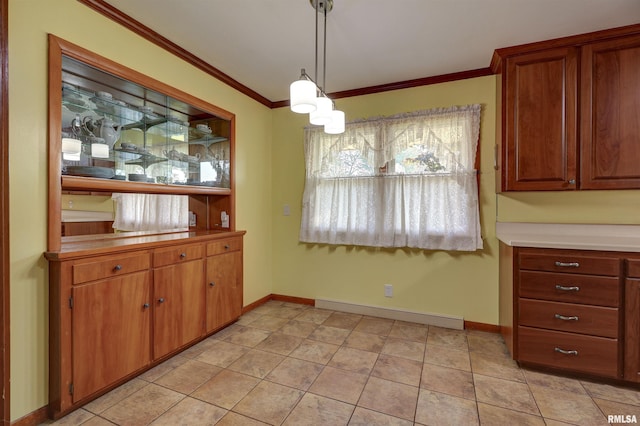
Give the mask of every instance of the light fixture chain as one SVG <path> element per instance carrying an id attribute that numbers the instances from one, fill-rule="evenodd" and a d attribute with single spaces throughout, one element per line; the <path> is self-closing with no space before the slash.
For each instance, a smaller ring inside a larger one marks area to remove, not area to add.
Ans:
<path id="1" fill-rule="evenodd" d="M 327 24 L 327 18 L 326 20 L 327 12 L 327 8 L 323 7 L 324 24 L 323 35 L 323 81 L 322 88 L 321 88 L 324 93 L 326 93 L 326 54 Z"/>
<path id="2" fill-rule="evenodd" d="M 315 0 L 316 2 L 314 8 L 315 10 L 316 8 L 315 19 L 315 58 L 314 56 L 315 64 L 315 73 L 314 77 L 316 82 L 319 82 L 318 67 L 318 33 L 319 29 L 318 22 L 318 11 L 317 9 L 319 0 Z"/>

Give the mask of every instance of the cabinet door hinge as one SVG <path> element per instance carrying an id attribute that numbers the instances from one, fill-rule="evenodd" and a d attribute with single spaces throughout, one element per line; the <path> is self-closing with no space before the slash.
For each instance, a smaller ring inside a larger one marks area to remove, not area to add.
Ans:
<path id="1" fill-rule="evenodd" d="M 73 296 L 69 297 L 69 308 L 72 309 L 73 307 L 73 297 L 71 297 Z"/>
<path id="2" fill-rule="evenodd" d="M 73 388 L 73 383 L 70 383 L 69 386 L 69 394 L 72 395 L 73 395 L 74 387 Z"/>

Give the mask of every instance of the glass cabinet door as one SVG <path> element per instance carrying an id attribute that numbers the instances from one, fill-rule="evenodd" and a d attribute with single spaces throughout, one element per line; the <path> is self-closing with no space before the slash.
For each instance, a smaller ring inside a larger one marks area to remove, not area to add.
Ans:
<path id="1" fill-rule="evenodd" d="M 231 122 L 208 112 L 67 57 L 62 58 L 62 173 L 66 175 L 137 182 L 159 185 L 187 185 L 221 188 L 230 188 L 230 142 Z"/>

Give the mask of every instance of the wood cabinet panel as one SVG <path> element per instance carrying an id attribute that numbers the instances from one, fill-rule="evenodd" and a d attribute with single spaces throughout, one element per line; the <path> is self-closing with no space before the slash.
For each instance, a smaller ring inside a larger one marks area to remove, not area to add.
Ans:
<path id="1" fill-rule="evenodd" d="M 205 309 L 204 264 L 202 258 L 156 269 L 153 270 L 154 302 L 153 355 L 157 359 L 202 336 L 204 332 Z"/>
<path id="2" fill-rule="evenodd" d="M 207 299 L 206 329 L 207 333 L 211 332 L 235 320 L 240 317 L 242 309 L 242 281 L 241 277 L 242 269 L 242 256 L 241 252 L 236 251 L 209 257 L 208 256 L 206 266 L 207 288 L 206 301 Z"/>
<path id="3" fill-rule="evenodd" d="M 552 249 L 546 250 L 542 249 L 533 251 L 520 251 L 519 264 L 520 269 L 542 271 L 559 272 L 573 274 L 584 274 L 610 276 L 618 276 L 621 271 L 621 262 L 619 258 L 615 257 L 604 257 Z"/>
<path id="4" fill-rule="evenodd" d="M 119 379 L 147 365 L 151 361 L 150 346 L 150 310 L 147 306 L 150 302 L 150 272 L 144 271 L 80 286 L 75 286 L 72 290 L 73 299 L 72 320 L 73 402 L 78 401 L 115 382 Z"/>
<path id="5" fill-rule="evenodd" d="M 640 119 L 640 99 L 637 95 L 640 90 L 640 34 L 637 25 L 611 31 L 513 47 L 499 50 L 502 76 L 502 84 L 498 89 L 501 105 L 502 133 L 498 139 L 500 176 L 498 191 L 564 190 L 571 189 L 640 189 Z"/>
<path id="6" fill-rule="evenodd" d="M 527 299 L 521 298 L 519 302 L 519 325 L 534 327 L 605 337 L 618 338 L 619 310 L 616 308 L 595 306 Z"/>
<path id="7" fill-rule="evenodd" d="M 581 189 L 609 189 L 640 188 L 640 119 L 640 80 L 638 76 L 640 69 L 640 36 L 634 36 L 586 44 L 582 49 L 581 78 L 582 95 L 581 110 L 582 123 L 581 132 Z"/>
<path id="8" fill-rule="evenodd" d="M 153 253 L 153 265 L 155 268 L 170 265 L 180 262 L 186 262 L 203 257 L 204 249 L 202 244 L 194 244 L 190 245 L 183 245 L 162 249 L 155 250 Z"/>
<path id="9" fill-rule="evenodd" d="M 627 276 L 633 278 L 640 278 L 640 259 L 628 259 L 627 262 Z"/>
<path id="10" fill-rule="evenodd" d="M 619 377 L 618 364 L 618 353 L 619 341 L 615 339 L 539 329 L 522 326 L 518 327 L 520 361 L 559 368 L 571 371 L 577 371 L 609 377 Z"/>
<path id="11" fill-rule="evenodd" d="M 639 315 L 631 312 L 627 294 L 627 307 L 622 303 L 625 299 L 623 280 L 625 269 L 621 267 L 639 256 L 614 252 L 601 251 L 514 247 L 512 256 L 504 257 L 501 250 L 501 262 L 507 259 L 513 266 L 513 309 L 511 313 L 513 328 L 513 358 L 520 362 L 613 378 L 623 378 L 624 330 L 630 315 Z M 508 301 L 501 299 L 501 311 L 509 309 Z M 640 337 L 640 324 L 637 331 Z M 640 296 L 638 302 L 640 308 Z"/>
<path id="12" fill-rule="evenodd" d="M 640 279 L 631 279 L 627 278 L 625 282 L 625 325 L 624 366 L 624 379 L 635 382 L 640 382 Z"/>
<path id="13" fill-rule="evenodd" d="M 506 132 L 503 165 L 506 176 L 503 190 L 522 190 L 575 189 L 577 125 L 577 49 L 569 47 L 511 57 L 506 59 L 504 115 Z"/>
<path id="14" fill-rule="evenodd" d="M 78 262 L 73 265 L 73 283 L 78 284 L 105 278 L 126 274 L 137 271 L 147 270 L 150 266 L 150 254 L 147 252 L 137 253 L 132 254 L 109 256 L 103 256 L 96 258 L 91 258 L 86 261 Z"/>
<path id="15" fill-rule="evenodd" d="M 228 252 L 242 250 L 242 238 L 232 238 L 230 239 L 225 239 L 221 240 L 213 241 L 207 244 L 207 248 L 206 252 L 207 256 L 211 256 Z"/>
<path id="16" fill-rule="evenodd" d="M 593 276 L 586 275 L 531 271 L 519 271 L 519 291 L 520 297 L 535 299 L 540 299 L 564 302 L 615 307 L 619 306 L 621 293 L 620 288 L 620 281 L 618 277 Z"/>

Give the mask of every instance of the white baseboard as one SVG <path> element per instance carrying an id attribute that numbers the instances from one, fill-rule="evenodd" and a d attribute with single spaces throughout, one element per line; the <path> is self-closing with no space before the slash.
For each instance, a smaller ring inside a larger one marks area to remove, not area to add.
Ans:
<path id="1" fill-rule="evenodd" d="M 464 322 L 463 318 L 459 317 L 437 314 L 415 312 L 397 309 L 349 303 L 324 299 L 315 299 L 315 307 L 323 309 L 333 310 L 342 312 L 359 314 L 417 323 L 462 330 L 464 327 Z"/>

